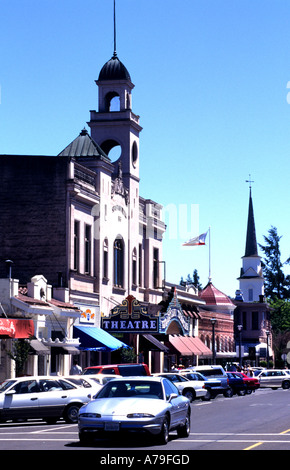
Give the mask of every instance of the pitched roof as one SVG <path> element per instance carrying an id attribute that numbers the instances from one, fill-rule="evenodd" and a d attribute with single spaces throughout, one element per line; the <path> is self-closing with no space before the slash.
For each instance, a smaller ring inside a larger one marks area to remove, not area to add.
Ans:
<path id="1" fill-rule="evenodd" d="M 219 290 L 210 282 L 209 282 L 206 287 L 202 290 L 200 294 L 200 298 L 201 298 L 205 301 L 206 305 L 233 305 L 233 303 L 230 298 Z"/>
<path id="2" fill-rule="evenodd" d="M 58 156 L 81 157 L 96 157 L 103 160 L 110 161 L 109 157 L 105 153 L 97 143 L 92 139 L 88 133 L 88 131 L 84 128 L 80 133 L 78 137 L 71 142 L 63 151 L 58 154 Z"/>

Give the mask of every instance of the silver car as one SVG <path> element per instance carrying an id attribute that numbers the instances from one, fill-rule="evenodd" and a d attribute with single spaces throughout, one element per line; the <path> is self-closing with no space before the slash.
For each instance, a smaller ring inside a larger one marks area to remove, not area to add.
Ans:
<path id="1" fill-rule="evenodd" d="M 188 398 L 192 403 L 195 399 L 202 398 L 200 399 L 207 398 L 208 392 L 205 386 L 205 380 L 192 380 L 186 377 L 179 373 L 170 373 L 164 372 L 166 373 L 158 373 L 153 376 L 161 376 L 166 378 L 172 382 L 184 396 Z"/>
<path id="2" fill-rule="evenodd" d="M 188 437 L 190 432 L 190 403 L 188 399 L 180 394 L 176 386 L 164 377 L 124 377 L 110 381 L 98 393 L 91 402 L 80 408 L 78 421 L 79 433 L 79 438 L 82 443 L 90 442 L 93 438 L 97 436 L 97 432 L 104 433 L 112 432 L 116 434 L 128 431 L 141 432 L 157 436 L 159 443 L 167 444 L 170 430 L 177 430 L 178 437 Z"/>
<path id="3" fill-rule="evenodd" d="M 285 370 L 275 369 L 265 369 L 260 372 L 256 377 L 259 379 L 260 384 L 260 388 L 267 387 L 274 389 L 281 387 L 284 389 L 289 389 L 290 387 L 290 375 L 286 373 L 286 371 Z"/>
<path id="4" fill-rule="evenodd" d="M 78 412 L 79 408 L 90 400 L 92 395 L 88 389 L 74 385 L 61 377 L 47 377 L 40 376 L 34 377 L 31 376 L 12 379 L 8 379 L 0 385 L 0 422 L 40 418 L 51 424 L 56 422 L 59 418 L 64 418 L 67 423 L 72 423 L 77 422 Z"/>

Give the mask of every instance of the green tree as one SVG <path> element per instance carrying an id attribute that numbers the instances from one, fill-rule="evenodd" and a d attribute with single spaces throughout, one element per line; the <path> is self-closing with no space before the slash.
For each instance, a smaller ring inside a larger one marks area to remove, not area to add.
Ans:
<path id="1" fill-rule="evenodd" d="M 271 227 L 268 232 L 268 236 L 264 236 L 265 245 L 259 245 L 264 254 L 264 258 L 262 262 L 263 273 L 265 281 L 264 287 L 266 296 L 273 300 L 277 298 L 280 299 L 290 299 L 290 275 L 285 276 L 283 270 L 283 266 L 290 263 L 290 256 L 283 264 L 281 260 L 280 243 L 281 236 L 278 236 L 277 228 L 272 226 Z"/>
<path id="2" fill-rule="evenodd" d="M 290 331 L 290 301 L 283 299 L 276 299 L 270 300 L 271 314 L 271 324 L 273 332 L 277 333 L 280 332 Z"/>
<path id="3" fill-rule="evenodd" d="M 202 289 L 202 285 L 200 282 L 200 278 L 196 269 L 194 269 L 193 273 L 193 277 L 190 276 L 190 274 L 188 274 L 186 279 L 185 282 L 182 276 L 179 284 L 183 286 L 189 285 L 192 285 L 196 287 L 196 288 L 200 290 Z"/>
<path id="4" fill-rule="evenodd" d="M 9 351 L 7 352 L 10 357 L 15 361 L 16 372 L 16 376 L 18 377 L 24 374 L 24 369 L 28 358 L 30 347 L 30 341 L 29 341 L 25 339 L 18 339 L 13 341 L 13 351 Z"/>

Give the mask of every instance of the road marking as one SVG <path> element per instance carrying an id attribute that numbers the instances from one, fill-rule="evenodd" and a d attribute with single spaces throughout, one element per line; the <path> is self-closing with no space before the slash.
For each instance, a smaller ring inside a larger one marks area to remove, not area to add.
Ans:
<path id="1" fill-rule="evenodd" d="M 244 450 L 248 451 L 246 450 L 250 450 L 254 448 L 263 444 L 265 442 L 260 442 L 256 443 L 244 449 Z"/>
<path id="2" fill-rule="evenodd" d="M 290 429 L 286 430 L 280 433 L 281 434 L 285 434 L 289 432 L 290 432 Z"/>

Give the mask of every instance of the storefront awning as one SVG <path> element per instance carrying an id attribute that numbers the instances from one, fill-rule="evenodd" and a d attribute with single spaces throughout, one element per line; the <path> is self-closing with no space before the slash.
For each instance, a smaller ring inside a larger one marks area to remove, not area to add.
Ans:
<path id="1" fill-rule="evenodd" d="M 0 337 L 13 338 L 18 338 L 16 339 L 25 338 L 29 338 L 34 335 L 34 325 L 33 320 L 29 319 L 7 318 L 0 318 Z"/>
<path id="2" fill-rule="evenodd" d="M 74 347 L 75 346 L 64 345 L 63 347 L 62 345 L 63 354 L 78 355 L 80 354 L 80 352 L 78 348 Z"/>
<path id="3" fill-rule="evenodd" d="M 80 339 L 80 344 L 79 349 L 84 350 L 109 351 L 113 351 L 118 349 L 122 347 L 128 348 L 128 346 L 102 329 L 101 328 L 85 326 L 74 326 L 74 337 Z"/>
<path id="4" fill-rule="evenodd" d="M 149 334 L 143 334 L 140 338 L 141 342 L 143 338 L 148 341 L 153 345 L 155 350 L 157 350 L 162 351 L 168 353 L 169 351 L 169 349 L 162 343 L 156 339 L 153 335 Z"/>
<path id="5" fill-rule="evenodd" d="M 208 357 L 212 356 L 212 351 L 197 337 L 186 336 L 174 335 L 170 335 L 169 340 L 172 345 L 181 355 L 186 356 L 192 356 L 192 355 Z"/>
<path id="6" fill-rule="evenodd" d="M 30 341 L 30 344 L 32 351 L 38 355 L 49 355 L 50 353 L 50 349 L 47 347 L 40 341 L 36 339 L 34 339 Z"/>

